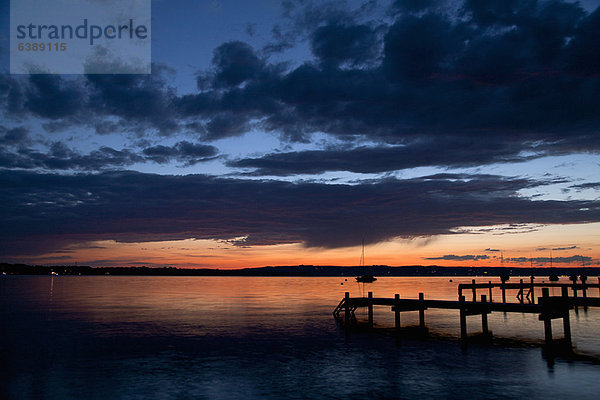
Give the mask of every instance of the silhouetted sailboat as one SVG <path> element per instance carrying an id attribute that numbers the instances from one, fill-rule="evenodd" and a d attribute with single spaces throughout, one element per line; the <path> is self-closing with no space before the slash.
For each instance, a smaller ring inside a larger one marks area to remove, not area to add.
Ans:
<path id="1" fill-rule="evenodd" d="M 364 243 L 364 239 L 363 238 L 362 245 L 362 250 L 360 264 L 363 274 L 355 278 L 357 282 L 364 283 L 369 283 L 373 282 L 377 280 L 373 275 L 369 274 L 364 274 L 365 270 L 365 266 L 364 261 L 365 263 Z"/>

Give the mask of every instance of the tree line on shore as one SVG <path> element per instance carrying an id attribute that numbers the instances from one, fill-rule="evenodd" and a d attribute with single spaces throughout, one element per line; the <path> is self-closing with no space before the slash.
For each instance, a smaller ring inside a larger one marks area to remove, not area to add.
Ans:
<path id="1" fill-rule="evenodd" d="M 231 269 L 206 268 L 200 269 L 170 267 L 172 266 L 158 267 L 136 266 L 110 267 L 97 267 L 73 265 L 65 266 L 48 266 L 0 263 L 0 274 L 5 275 L 117 275 L 140 276 L 331 276 L 350 277 L 364 274 L 365 267 L 355 266 L 323 266 L 307 265 L 285 266 L 270 266 L 253 268 Z M 514 267 L 446 267 L 433 265 L 429 266 L 416 265 L 402 266 L 375 265 L 366 267 L 369 273 L 378 277 L 393 276 L 487 276 L 491 279 L 505 275 L 514 276 L 524 276 L 547 277 L 551 275 L 566 276 L 580 275 L 591 276 L 600 276 L 600 268 L 594 267 L 534 267 L 530 268 Z"/>

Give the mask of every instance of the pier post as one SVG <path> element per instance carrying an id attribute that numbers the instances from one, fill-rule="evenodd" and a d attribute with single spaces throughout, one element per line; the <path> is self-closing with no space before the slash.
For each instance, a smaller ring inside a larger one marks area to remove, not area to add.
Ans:
<path id="1" fill-rule="evenodd" d="M 572 341 L 570 323 L 569 307 L 568 292 L 568 288 L 563 286 L 562 291 L 562 296 L 564 301 L 564 305 L 565 309 L 563 319 L 563 324 L 564 338 L 567 346 L 570 350 L 572 347 Z"/>
<path id="2" fill-rule="evenodd" d="M 505 282 L 503 279 L 501 283 L 502 299 L 502 303 L 506 303 L 506 295 Z"/>
<path id="3" fill-rule="evenodd" d="M 489 336 L 488 324 L 488 320 L 487 313 L 488 315 L 487 308 L 486 308 L 482 314 L 482 327 L 483 335 L 485 336 Z M 486 295 L 481 295 L 481 303 L 486 303 Z"/>
<path id="4" fill-rule="evenodd" d="M 419 300 L 420 304 L 419 313 L 419 326 L 422 332 L 425 332 L 425 320 L 424 299 L 424 295 L 423 293 L 419 293 Z"/>
<path id="5" fill-rule="evenodd" d="M 542 314 L 544 317 L 543 321 L 544 323 L 545 343 L 548 348 L 552 345 L 552 328 L 550 314 L 550 307 L 548 306 L 549 294 L 549 288 L 542 288 L 542 303 L 543 309 Z"/>
<path id="6" fill-rule="evenodd" d="M 400 345 L 400 330 L 401 326 L 399 306 L 400 295 L 395 293 L 394 297 L 395 301 L 395 308 L 394 306 L 395 314 L 395 327 L 396 343 Z"/>
<path id="7" fill-rule="evenodd" d="M 466 313 L 465 298 L 464 296 L 460 296 L 459 300 L 460 304 L 460 323 L 461 339 L 463 343 L 464 344 L 467 338 L 467 334 Z"/>
<path id="8" fill-rule="evenodd" d="M 586 283 L 587 279 L 587 276 L 581 274 L 580 279 L 582 283 L 582 296 L 585 300 L 587 297 L 587 287 Z M 584 305 L 584 311 L 587 311 L 587 307 L 588 306 Z"/>
<path id="9" fill-rule="evenodd" d="M 534 277 L 533 274 L 530 278 L 530 302 L 533 304 L 535 304 L 535 292 Z"/>
<path id="10" fill-rule="evenodd" d="M 368 297 L 369 301 L 368 306 L 368 324 L 371 329 L 373 326 L 373 292 L 368 292 Z"/>
<path id="11" fill-rule="evenodd" d="M 520 283 L 519 290 L 517 297 L 519 300 L 520 304 L 524 304 L 524 290 L 523 279 L 520 279 Z"/>
<path id="12" fill-rule="evenodd" d="M 476 302 L 477 298 L 476 300 L 476 281 L 474 278 L 472 281 L 472 301 L 475 302 Z"/>
<path id="13" fill-rule="evenodd" d="M 491 281 L 487 282 L 489 283 L 489 299 L 490 303 L 493 302 L 492 294 L 492 290 L 493 286 Z"/>
<path id="14" fill-rule="evenodd" d="M 349 292 L 345 292 L 345 300 L 344 307 L 345 315 L 344 313 L 345 321 L 345 327 L 348 328 L 350 324 L 350 308 L 349 304 L 350 294 Z"/>
<path id="15" fill-rule="evenodd" d="M 576 288 L 577 282 L 577 275 L 572 275 L 570 278 L 570 279 L 573 283 L 572 287 L 573 293 L 573 298 L 576 299 L 577 299 L 577 286 Z M 574 306 L 575 312 L 577 315 L 578 313 L 578 306 L 576 305 Z"/>

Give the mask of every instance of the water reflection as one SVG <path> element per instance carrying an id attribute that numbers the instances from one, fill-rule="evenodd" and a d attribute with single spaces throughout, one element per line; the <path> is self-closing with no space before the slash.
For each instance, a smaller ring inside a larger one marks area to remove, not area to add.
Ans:
<path id="1" fill-rule="evenodd" d="M 419 293 L 424 293 L 426 299 L 456 300 L 458 283 L 471 283 L 471 278 L 420 277 L 381 277 L 376 282 L 367 284 L 352 282 L 342 286 L 343 278 L 223 277 L 61 277 L 30 277 L 14 278 L 13 291 L 10 295 L 43 309 L 48 309 L 54 319 L 74 319 L 98 324 L 106 328 L 100 332 L 121 334 L 134 329 L 136 334 L 155 334 L 159 332 L 177 335 L 203 335 L 219 333 L 235 334 L 239 331 L 283 330 L 303 332 L 308 326 L 331 330 L 330 314 L 347 290 L 352 297 L 365 296 L 371 290 L 375 297 L 392 297 L 398 292 L 402 298 L 418 298 Z M 493 313 L 489 317 L 489 324 L 495 336 L 538 341 L 543 338 L 543 327 L 536 315 Z M 580 348 L 600 354 L 600 339 L 594 334 L 600 330 L 599 309 L 592 308 L 586 313 L 574 315 L 572 329 L 574 341 Z M 431 331 L 458 336 L 458 312 L 451 310 L 427 310 L 426 319 Z M 393 326 L 393 316 L 388 307 L 375 308 L 375 322 L 381 326 Z M 409 312 L 402 315 L 404 325 L 418 324 L 418 312 Z M 479 321 L 471 317 L 468 328 L 472 332 L 479 331 Z M 43 285 L 50 288 L 49 297 L 44 296 Z M 508 292 L 508 301 L 514 301 L 515 292 Z M 495 289 L 494 298 L 501 299 L 499 289 Z M 359 318 L 366 313 L 365 309 L 356 311 Z"/>
<path id="2" fill-rule="evenodd" d="M 470 283 L 468 278 L 384 278 L 368 285 L 340 284 L 344 278 L 214 277 L 58 277 L 10 277 L 3 281 L 0 294 L 3 328 L 0 332 L 1 355 L 9 372 L 0 378 L 0 398 L 94 399 L 119 398 L 228 398 L 267 399 L 296 398 L 409 398 L 424 397 L 463 398 L 467 392 L 471 398 L 557 397 L 575 395 L 581 399 L 594 397 L 600 387 L 598 380 L 599 367 L 583 363 L 568 364 L 559 360 L 549 371 L 538 349 L 525 347 L 473 346 L 466 353 L 453 341 L 405 341 L 400 349 L 386 336 L 353 335 L 347 344 L 330 314 L 347 290 L 355 297 L 372 290 L 377 297 L 392 297 L 397 292 L 404 298 L 417 298 L 420 291 L 428 298 L 456 300 L 458 283 Z M 488 322 L 495 335 L 536 340 L 543 339 L 543 327 L 536 317 L 492 313 Z M 594 308 L 572 320 L 573 342 L 592 351 L 599 351 L 598 333 L 600 317 Z M 428 310 L 426 319 L 431 330 L 458 337 L 458 315 L 453 312 Z M 380 326 L 393 325 L 393 314 L 387 306 L 375 310 L 375 320 Z M 403 317 L 403 324 L 418 323 L 417 313 Z M 479 321 L 474 321 L 470 331 L 479 330 Z"/>

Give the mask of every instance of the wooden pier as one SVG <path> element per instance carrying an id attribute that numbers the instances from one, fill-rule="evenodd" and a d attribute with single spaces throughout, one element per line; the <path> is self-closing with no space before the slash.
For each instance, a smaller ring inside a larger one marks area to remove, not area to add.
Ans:
<path id="1" fill-rule="evenodd" d="M 564 337 L 563 342 L 568 349 L 572 348 L 570 321 L 570 310 L 579 307 L 600 307 L 600 297 L 588 297 L 586 291 L 591 288 L 598 288 L 600 293 L 600 277 L 599 284 L 578 284 L 548 283 L 520 282 L 515 284 L 499 283 L 476 283 L 474 279 L 471 284 L 460 284 L 458 301 L 425 299 L 424 294 L 419 292 L 419 299 L 402 299 L 399 294 L 395 294 L 394 298 L 383 298 L 373 297 L 373 293 L 369 292 L 367 297 L 351 298 L 348 291 L 333 312 L 334 317 L 348 329 L 358 323 L 354 312 L 359 308 L 368 308 L 368 327 L 372 328 L 374 324 L 373 310 L 375 306 L 389 306 L 394 313 L 396 337 L 400 338 L 401 324 L 401 313 L 407 311 L 419 311 L 419 329 L 426 335 L 425 311 L 429 309 L 450 309 L 459 311 L 460 327 L 460 337 L 464 344 L 467 339 L 467 316 L 481 316 L 482 336 L 491 337 L 491 332 L 488 325 L 488 314 L 494 312 L 539 314 L 539 320 L 544 322 L 545 343 L 548 349 L 555 344 L 553 336 L 551 323 L 553 319 L 562 319 Z M 503 302 L 492 302 L 492 288 L 501 288 L 503 295 Z M 506 290 L 519 290 L 517 295 L 518 303 L 506 302 Z M 549 291 L 550 287 L 561 287 L 561 296 L 550 296 Z M 466 289 L 473 293 L 472 301 L 467 301 L 462 293 Z M 536 303 L 533 295 L 535 288 L 541 288 L 542 296 L 538 298 Z M 487 294 L 480 297 L 478 302 L 476 297 L 478 289 L 487 289 Z M 582 296 L 577 296 L 577 291 L 581 291 Z M 569 289 L 573 292 L 569 297 Z M 531 292 L 524 294 L 526 290 Z"/>
<path id="2" fill-rule="evenodd" d="M 587 283 L 587 277 L 580 277 L 582 283 L 577 283 L 577 276 L 570 277 L 572 283 L 540 282 L 534 282 L 535 278 L 531 277 L 528 283 L 521 279 L 518 283 L 507 283 L 504 280 L 499 283 L 493 283 L 489 281 L 486 283 L 477 283 L 473 279 L 471 284 L 458 284 L 458 294 L 459 298 L 463 295 L 463 291 L 472 291 L 472 302 L 477 300 L 477 289 L 487 289 L 489 302 L 493 302 L 493 289 L 498 287 L 501 291 L 502 303 L 506 303 L 506 292 L 509 290 L 518 290 L 516 296 L 517 300 L 522 304 L 526 301 L 531 304 L 535 302 L 535 288 L 565 288 L 570 289 L 574 298 L 578 298 L 578 292 L 581 293 L 581 297 L 587 298 L 588 289 L 597 288 L 600 296 L 600 277 L 598 277 L 598 284 Z"/>

